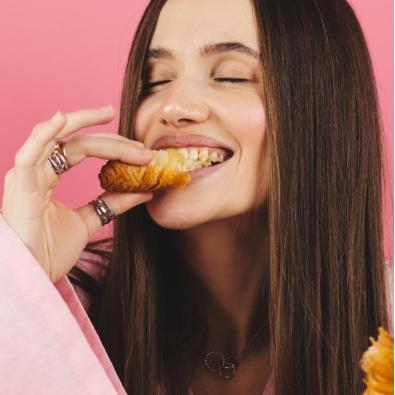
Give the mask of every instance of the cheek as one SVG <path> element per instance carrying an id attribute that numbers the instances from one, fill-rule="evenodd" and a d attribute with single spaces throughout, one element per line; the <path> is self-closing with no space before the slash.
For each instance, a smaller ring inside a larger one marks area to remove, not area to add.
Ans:
<path id="1" fill-rule="evenodd" d="M 238 179 L 241 194 L 238 200 L 240 202 L 249 201 L 251 205 L 258 206 L 266 199 L 268 184 L 268 159 L 266 124 L 266 113 L 263 101 L 257 94 L 249 95 L 245 94 L 234 100 L 228 100 L 227 104 L 224 108 L 222 117 L 227 123 L 226 127 L 232 135 L 239 146 L 237 171 L 240 175 L 234 178 Z"/>
<path id="2" fill-rule="evenodd" d="M 221 111 L 221 118 L 226 125 L 226 129 L 231 133 L 240 146 L 241 151 L 255 151 L 258 156 L 264 144 L 266 125 L 266 115 L 262 100 L 258 94 L 241 94 L 234 97 L 229 97 L 223 104 Z"/>
<path id="3" fill-rule="evenodd" d="M 139 106 L 136 112 L 135 122 L 134 127 L 134 140 L 144 142 L 146 137 L 144 134 L 144 131 L 147 131 L 152 120 L 155 114 L 154 106 L 149 106 L 147 102 L 143 101 Z"/>

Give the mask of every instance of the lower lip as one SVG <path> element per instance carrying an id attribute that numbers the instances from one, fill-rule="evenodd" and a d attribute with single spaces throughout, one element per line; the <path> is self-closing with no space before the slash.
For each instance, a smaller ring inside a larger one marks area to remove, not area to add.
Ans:
<path id="1" fill-rule="evenodd" d="M 196 169 L 190 172 L 189 173 L 191 177 L 191 181 L 194 181 L 200 178 L 213 173 L 223 167 L 231 158 L 230 158 L 225 161 L 219 164 L 212 166 Z"/>

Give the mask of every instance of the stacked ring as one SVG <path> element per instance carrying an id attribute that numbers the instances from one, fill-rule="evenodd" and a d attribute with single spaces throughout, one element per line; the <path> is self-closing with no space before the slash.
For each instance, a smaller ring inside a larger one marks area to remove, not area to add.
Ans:
<path id="1" fill-rule="evenodd" d="M 48 158 L 48 159 L 57 175 L 60 175 L 66 171 L 71 167 L 67 159 L 65 149 L 65 143 L 60 140 L 56 143 L 54 150 Z M 94 208 L 99 217 L 101 221 L 102 225 L 104 225 L 108 223 L 116 217 L 114 213 L 107 203 L 100 197 L 89 202 Z"/>
<path id="2" fill-rule="evenodd" d="M 64 142 L 60 140 L 56 144 L 54 149 L 50 156 L 49 155 L 48 159 L 57 175 L 60 175 L 66 171 L 69 170 L 70 166 L 67 160 L 66 155 L 64 144 Z"/>

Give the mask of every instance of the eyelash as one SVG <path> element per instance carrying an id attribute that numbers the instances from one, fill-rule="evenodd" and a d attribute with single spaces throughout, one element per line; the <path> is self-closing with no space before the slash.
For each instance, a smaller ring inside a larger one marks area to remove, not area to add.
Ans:
<path id="1" fill-rule="evenodd" d="M 238 83 L 245 84 L 251 81 L 252 80 L 240 78 L 231 78 L 219 77 L 214 79 L 217 81 L 227 81 L 233 83 Z M 147 83 L 143 84 L 142 89 L 150 89 L 158 85 L 161 85 L 168 82 L 171 82 L 171 80 L 162 80 L 151 83 Z"/>

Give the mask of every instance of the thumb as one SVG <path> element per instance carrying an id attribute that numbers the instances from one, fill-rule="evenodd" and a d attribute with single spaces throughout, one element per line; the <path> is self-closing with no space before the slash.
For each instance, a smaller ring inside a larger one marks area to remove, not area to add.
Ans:
<path id="1" fill-rule="evenodd" d="M 136 206 L 152 199 L 154 195 L 153 192 L 125 193 L 105 192 L 99 196 L 109 206 L 116 216 L 117 216 L 130 209 Z M 93 205 L 89 203 L 74 210 L 79 214 L 86 225 L 88 230 L 88 239 L 97 232 L 99 228 L 103 226 L 100 218 Z"/>

